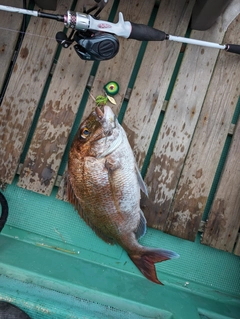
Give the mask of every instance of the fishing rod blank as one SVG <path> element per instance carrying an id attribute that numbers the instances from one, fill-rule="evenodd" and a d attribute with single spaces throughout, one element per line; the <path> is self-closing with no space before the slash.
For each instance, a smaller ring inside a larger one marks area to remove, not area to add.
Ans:
<path id="1" fill-rule="evenodd" d="M 62 22 L 64 22 L 65 26 L 77 30 L 85 31 L 88 30 L 104 32 L 131 39 L 142 41 L 162 41 L 167 40 L 214 48 L 218 49 L 222 49 L 232 53 L 240 54 L 240 45 L 232 44 L 227 44 L 223 45 L 211 42 L 198 40 L 189 38 L 181 37 L 170 35 L 160 30 L 151 27 L 146 25 L 133 23 L 134 22 L 124 21 L 123 16 L 121 12 L 119 14 L 119 20 L 117 23 L 113 23 L 97 19 L 89 15 L 82 13 L 69 11 L 64 15 L 60 15 L 50 14 L 38 11 L 35 11 L 12 7 L 8 6 L 0 5 L 0 10 L 26 14 L 38 17 L 45 18 L 53 19 Z"/>
<path id="2" fill-rule="evenodd" d="M 64 15 L 60 15 L 50 14 L 38 11 L 29 10 L 15 7 L 8 6 L 2 5 L 0 5 L 0 10 L 5 11 L 16 13 L 19 13 L 33 16 L 38 17 L 52 19 L 62 22 L 64 22 Z"/>

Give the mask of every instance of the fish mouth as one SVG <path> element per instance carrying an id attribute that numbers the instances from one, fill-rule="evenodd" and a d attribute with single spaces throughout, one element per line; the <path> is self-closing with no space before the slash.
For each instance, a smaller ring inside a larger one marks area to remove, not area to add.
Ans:
<path id="1" fill-rule="evenodd" d="M 110 107 L 106 105 L 105 105 L 103 109 L 103 111 L 98 107 L 96 107 L 95 112 L 95 117 L 96 115 L 98 121 L 100 122 L 103 129 L 103 133 L 104 135 L 103 139 L 105 139 L 107 147 L 102 153 L 97 156 L 98 158 L 102 158 L 112 153 L 113 152 L 122 144 L 123 138 L 122 130 L 119 127 L 117 118 Z M 107 139 L 111 136 L 112 136 L 109 140 Z M 111 142 L 107 144 L 107 141 Z"/>
<path id="2" fill-rule="evenodd" d="M 97 116 L 100 121 L 105 120 L 103 121 L 114 122 L 115 120 L 115 115 L 112 110 L 109 106 L 105 105 L 103 109 L 103 112 L 100 107 L 97 106 L 95 110 L 95 112 Z"/>
<path id="3" fill-rule="evenodd" d="M 97 106 L 95 110 L 96 115 L 99 120 L 102 120 L 104 116 L 104 114 L 100 108 L 100 107 Z"/>
<path id="4" fill-rule="evenodd" d="M 105 135 L 110 135 L 112 134 L 112 130 L 116 127 L 116 117 L 112 110 L 109 106 L 105 105 L 103 111 L 102 111 L 100 107 L 97 106 L 95 110 L 95 113 L 98 120 L 102 125 L 104 129 L 105 133 Z"/>

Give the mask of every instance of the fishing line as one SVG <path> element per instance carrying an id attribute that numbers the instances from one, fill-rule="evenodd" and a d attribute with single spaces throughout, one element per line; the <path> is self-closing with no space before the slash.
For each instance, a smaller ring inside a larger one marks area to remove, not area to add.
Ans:
<path id="1" fill-rule="evenodd" d="M 47 37 L 42 35 L 29 32 L 26 32 L 13 29 L 8 28 L 0 27 L 0 30 L 5 30 L 5 31 L 18 33 L 24 35 L 24 37 L 30 36 L 31 37 L 35 37 L 42 38 L 48 40 L 52 40 L 56 41 L 56 38 L 54 37 Z M 59 64 L 63 66 L 63 65 L 58 59 L 54 58 L 53 60 L 53 64 L 55 65 Z M 0 105 L 3 99 L 4 93 L 5 95 L 6 87 L 4 90 L 3 88 L 0 99 Z M 9 82 L 9 78 L 6 82 L 7 83 Z M 17 52 L 16 57 L 17 59 L 18 54 Z M 15 65 L 15 61 L 14 63 L 13 67 Z M 13 72 L 9 73 L 9 75 Z M 13 64 L 13 61 L 12 62 Z"/>
<path id="2" fill-rule="evenodd" d="M 42 38 L 56 41 L 56 38 L 54 37 L 49 37 L 38 34 L 27 32 L 17 30 L 8 28 L 0 27 L 0 30 L 4 30 L 17 33 L 22 34 L 24 34 L 26 36 L 32 36 Z"/>

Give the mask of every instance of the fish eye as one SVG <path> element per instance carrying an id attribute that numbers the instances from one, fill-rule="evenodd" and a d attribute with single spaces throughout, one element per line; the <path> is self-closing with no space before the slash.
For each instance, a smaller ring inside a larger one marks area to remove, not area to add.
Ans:
<path id="1" fill-rule="evenodd" d="M 84 127 L 81 133 L 81 137 L 84 139 L 86 139 L 90 134 L 90 132 L 88 128 L 86 127 Z"/>

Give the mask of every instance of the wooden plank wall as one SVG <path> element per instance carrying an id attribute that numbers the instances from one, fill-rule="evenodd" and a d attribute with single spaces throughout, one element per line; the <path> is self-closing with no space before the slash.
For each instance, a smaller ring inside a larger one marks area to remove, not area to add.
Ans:
<path id="1" fill-rule="evenodd" d="M 240 70 L 240 58 L 236 55 L 226 54 L 222 51 L 218 57 L 199 117 L 186 159 L 176 191 L 173 204 L 170 211 L 166 225 L 166 231 L 174 235 L 181 235 L 181 237 L 191 240 L 195 239 L 209 194 L 218 163 L 220 159 L 226 138 L 228 134 L 232 119 L 239 96 L 240 79 L 237 70 Z M 236 19 L 230 26 L 222 43 L 234 43 L 238 41 L 238 36 L 240 29 Z M 208 80 L 203 76 L 203 81 Z M 204 93 L 200 93 L 203 97 Z M 203 75 L 199 74 L 200 78 Z"/>
<path id="2" fill-rule="evenodd" d="M 235 129 L 229 153 L 221 177 L 221 181 L 217 190 L 207 223 L 205 231 L 203 235 L 202 243 L 226 251 L 232 252 L 237 239 L 240 226 L 240 161 L 239 157 L 240 153 L 240 115 Z M 234 253 L 239 254 L 237 250 Z"/>
<path id="3" fill-rule="evenodd" d="M 80 59 L 74 51 L 73 45 L 68 49 L 62 49 L 61 53 L 54 72 L 35 132 L 34 133 L 19 179 L 18 185 L 27 189 L 47 195 L 50 195 L 55 181 L 61 160 L 78 108 L 88 80 L 90 71 L 92 66 L 92 62 L 88 62 Z M 93 1 L 79 1 L 76 10 L 81 12 L 84 4 L 90 6 Z M 104 12 L 103 19 L 107 19 L 111 6 Z"/>
<path id="4" fill-rule="evenodd" d="M 163 42 L 149 42 L 144 57 L 139 70 L 138 74 L 123 122 L 123 126 L 127 133 L 131 145 L 134 151 L 139 167 L 142 167 L 157 121 L 161 111 L 164 106 L 164 101 L 171 78 L 173 72 L 175 67 L 180 50 L 182 44 L 165 41 Z M 161 1 L 154 26 L 156 29 L 165 30 L 170 34 L 177 34 L 181 36 L 185 35 L 189 22 L 194 2 L 192 0 L 187 4 L 185 0 L 177 1 Z"/>
<path id="5" fill-rule="evenodd" d="M 103 93 L 103 85 L 112 79 L 120 84 L 119 94 L 115 96 L 117 104 L 111 105 L 115 113 L 123 115 L 123 126 L 126 131 L 140 168 L 145 167 L 146 171 L 145 179 L 149 192 L 149 198 L 143 196 L 141 203 L 149 226 L 192 241 L 196 238 L 225 142 L 232 126 L 231 122 L 240 95 L 240 56 L 213 49 L 187 45 L 183 58 L 168 104 L 165 99 L 180 52 L 183 48 L 182 44 L 169 41 L 148 43 L 132 89 L 128 89 L 136 66 L 136 61 L 142 42 L 120 38 L 120 51 L 113 59 L 98 64 L 81 60 L 76 54 L 73 47 L 62 49 L 58 61 L 54 63 L 57 46 L 54 34 L 62 29 L 62 25 L 55 21 L 31 18 L 16 65 L 0 109 L 0 182 L 11 183 L 16 173 L 35 113 L 43 94 L 46 80 L 50 81 L 39 117 L 23 163 L 18 181 L 18 186 L 49 196 L 56 182 L 60 165 L 84 94 L 91 90 L 83 112 L 85 118 L 95 104 L 93 98 Z M 202 239 L 203 244 L 239 254 L 240 241 L 238 237 L 240 222 L 240 204 L 238 195 L 240 190 L 239 162 L 238 158 L 239 150 L 240 125 L 239 121 L 235 128 L 230 149 L 212 206 Z M 194 1 L 180 0 L 161 0 L 153 26 L 170 34 L 184 36 L 188 28 Z M 240 6 L 233 0 L 234 16 L 224 14 L 209 31 L 192 31 L 191 38 L 221 43 L 238 43 L 240 31 Z M 125 20 L 148 24 L 154 8 L 155 0 L 144 1 L 133 0 L 119 2 L 117 12 L 123 12 Z M 16 42 L 16 33 L 6 42 L 6 37 L 1 37 L 1 43 L 6 43 L 3 54 L 6 59 L 2 67 L 6 73 L 10 55 L 5 49 L 12 50 Z M 72 0 L 60 0 L 56 12 L 64 13 L 70 8 Z M 74 11 L 82 11 L 83 3 L 90 7 L 94 4 L 92 0 L 79 0 Z M 113 3 L 110 1 L 101 15 L 101 19 L 108 19 Z M 17 15 L 16 26 L 9 20 L 12 28 L 19 30 L 21 19 Z M 64 184 L 59 187 L 58 198 L 63 198 Z M 157 135 L 152 154 L 150 151 L 153 144 L 152 136 Z M 163 118 L 162 126 L 158 128 L 159 118 Z M 118 13 L 113 21 L 118 21 Z M 56 67 L 51 72 L 53 63 Z"/>
<path id="6" fill-rule="evenodd" d="M 20 30 L 22 22 L 22 16 L 20 15 L 16 16 L 10 12 L 6 12 L 0 11 L 0 30 L 1 34 L 0 41 L 0 71 L 1 69 L 0 76 L 0 90 L 2 89 L 5 78 L 12 59 L 15 52 L 15 48 L 19 35 L 18 30 Z M 2 0 L 1 3 L 3 5 L 17 6 L 20 2 L 17 0 Z"/>
<path id="7" fill-rule="evenodd" d="M 240 77 L 239 79 L 240 64 L 239 55 L 228 55 L 224 52 L 218 53 L 208 49 L 194 46 L 188 46 L 181 67 L 163 122 L 161 129 L 150 163 L 145 180 L 150 190 L 149 199 L 143 198 L 143 204 L 149 225 L 162 230 L 176 236 L 194 241 L 199 228 L 206 203 L 217 167 L 230 126 L 232 118 L 239 97 Z M 193 31 L 191 37 L 196 38 L 207 39 L 214 42 L 223 42 L 224 32 L 221 26 L 223 20 L 219 19 L 215 27 L 205 32 Z M 228 29 L 224 41 L 231 43 L 238 43 L 239 27 L 239 16 L 237 16 Z"/>
<path id="8" fill-rule="evenodd" d="M 0 175 L 3 182 L 7 183 L 11 183 L 16 173 L 19 163 L 21 154 L 27 138 L 43 89 L 51 67 L 57 46 L 55 39 L 56 34 L 62 26 L 59 26 L 59 22 L 53 20 L 32 18 L 27 29 L 27 33 L 24 38 L 18 58 L 0 110 Z M 63 15 L 71 5 L 72 0 L 62 0 L 58 2 L 57 12 Z"/>

